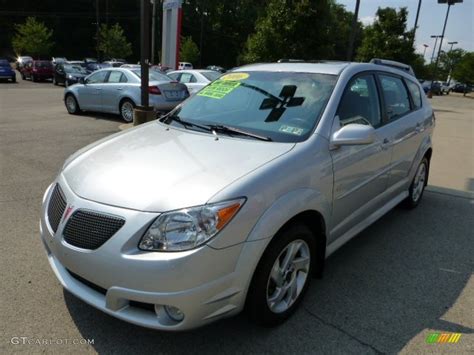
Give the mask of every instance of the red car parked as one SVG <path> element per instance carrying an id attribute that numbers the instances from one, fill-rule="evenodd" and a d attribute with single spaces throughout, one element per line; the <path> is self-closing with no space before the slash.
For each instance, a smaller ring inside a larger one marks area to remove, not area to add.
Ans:
<path id="1" fill-rule="evenodd" d="M 35 60 L 25 64 L 20 71 L 22 79 L 25 80 L 29 79 L 33 81 L 52 79 L 54 72 L 53 66 L 50 61 L 40 60 Z"/>

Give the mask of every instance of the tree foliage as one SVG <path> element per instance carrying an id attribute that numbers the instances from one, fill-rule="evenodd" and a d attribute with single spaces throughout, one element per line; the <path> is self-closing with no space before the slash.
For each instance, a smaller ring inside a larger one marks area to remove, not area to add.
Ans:
<path id="1" fill-rule="evenodd" d="M 182 61 L 189 62 L 195 65 L 196 65 L 199 59 L 200 52 L 198 47 L 191 37 L 185 37 L 181 39 L 180 56 L 180 60 Z"/>
<path id="2" fill-rule="evenodd" d="M 407 30 L 407 22 L 408 12 L 406 8 L 401 8 L 398 12 L 395 8 L 378 8 L 376 18 L 373 24 L 365 27 L 362 42 L 357 52 L 357 59 L 361 61 L 368 61 L 373 58 L 383 58 L 411 64 L 417 60 L 412 42 L 413 32 Z"/>
<path id="3" fill-rule="evenodd" d="M 346 11 L 343 6 L 335 4 L 332 0 L 313 1 L 309 0 L 270 0 L 267 5 L 263 14 L 257 22 L 255 31 L 247 40 L 242 58 L 244 62 L 269 61 L 274 61 L 281 58 L 310 59 L 341 59 L 345 58 L 351 27 L 352 14 Z"/>
<path id="4" fill-rule="evenodd" d="M 106 24 L 102 24 L 100 28 L 97 47 L 98 50 L 104 58 L 126 58 L 132 55 L 132 51 L 131 44 L 127 39 L 124 34 L 122 27 L 117 23 L 112 26 L 107 26 Z"/>
<path id="5" fill-rule="evenodd" d="M 465 83 L 470 85 L 474 85 L 474 52 L 466 52 L 462 57 L 456 65 L 453 70 L 453 75 L 454 79 L 462 83 Z"/>
<path id="6" fill-rule="evenodd" d="M 53 31 L 47 28 L 44 23 L 38 21 L 33 17 L 28 17 L 25 23 L 21 24 L 16 24 L 15 27 L 16 32 L 12 40 L 12 46 L 15 52 L 19 55 L 30 55 L 34 57 L 48 56 L 55 42 L 52 41 Z"/>

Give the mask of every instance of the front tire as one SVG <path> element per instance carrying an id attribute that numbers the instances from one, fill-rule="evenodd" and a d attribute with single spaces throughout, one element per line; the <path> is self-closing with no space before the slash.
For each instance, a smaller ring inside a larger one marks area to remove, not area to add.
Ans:
<path id="1" fill-rule="evenodd" d="M 268 247 L 262 257 L 254 274 L 247 298 L 246 307 L 253 322 L 265 326 L 275 326 L 280 324 L 293 314 L 301 301 L 309 285 L 315 260 L 315 240 L 312 232 L 305 224 L 292 224 L 278 233 Z"/>
<path id="2" fill-rule="evenodd" d="M 124 99 L 121 103 L 119 108 L 121 117 L 125 122 L 129 123 L 133 122 L 133 113 L 135 106 L 135 105 L 132 101 L 128 99 Z"/>
<path id="3" fill-rule="evenodd" d="M 78 103 L 76 99 L 73 94 L 67 94 L 65 98 L 65 103 L 67 110 L 69 114 L 79 114 L 80 112 L 80 108 Z"/>
<path id="4" fill-rule="evenodd" d="M 418 167 L 412 182 L 409 189 L 409 195 L 404 201 L 404 207 L 411 209 L 417 207 L 421 200 L 424 192 L 425 187 L 427 184 L 429 168 L 429 161 L 425 156 L 420 163 Z"/>

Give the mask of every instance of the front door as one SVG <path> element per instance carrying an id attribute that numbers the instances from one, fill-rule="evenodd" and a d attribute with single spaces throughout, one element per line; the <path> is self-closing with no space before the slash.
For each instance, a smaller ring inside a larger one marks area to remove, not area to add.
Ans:
<path id="1" fill-rule="evenodd" d="M 383 124 L 382 118 L 381 103 L 378 92 L 376 80 L 373 74 L 362 74 L 352 79 L 346 88 L 339 106 L 335 120 L 339 120 L 341 126 L 353 123 L 373 126 L 376 131 L 376 138 L 373 143 L 365 145 L 352 145 L 342 146 L 331 151 L 334 174 L 332 225 L 331 240 L 336 239 L 365 218 L 381 205 L 377 199 L 386 190 L 388 182 L 392 151 L 389 143 L 390 133 Z"/>
<path id="2" fill-rule="evenodd" d="M 78 88 L 79 96 L 78 98 L 81 109 L 93 111 L 103 111 L 102 104 L 102 92 L 104 83 L 108 74 L 108 71 L 98 71 L 85 79 L 85 83 Z"/>
<path id="3" fill-rule="evenodd" d="M 120 101 L 123 96 L 123 93 L 125 89 L 125 84 L 127 83 L 127 79 L 126 75 L 121 72 L 117 70 L 111 70 L 106 82 L 102 88 L 102 102 L 103 110 L 107 112 L 111 112 L 118 113 Z"/>

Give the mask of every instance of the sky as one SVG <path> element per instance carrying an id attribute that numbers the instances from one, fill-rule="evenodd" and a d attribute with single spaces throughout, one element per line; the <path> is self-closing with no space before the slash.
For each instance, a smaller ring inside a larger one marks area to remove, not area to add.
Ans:
<path id="1" fill-rule="evenodd" d="M 443 42 L 443 50 L 449 50 L 451 46 L 446 43 L 448 42 L 457 41 L 453 48 L 462 48 L 468 51 L 474 51 L 474 0 L 464 0 L 462 3 L 451 6 Z M 426 51 L 425 58 L 428 62 L 432 55 L 435 39 L 429 37 L 432 35 L 441 35 L 446 14 L 447 8 L 447 4 L 438 4 L 438 0 L 422 0 L 415 41 L 416 51 L 422 55 L 424 51 L 423 43 L 429 46 Z M 359 20 L 366 24 L 373 22 L 378 7 L 407 7 L 409 14 L 407 25 L 409 29 L 413 28 L 418 4 L 418 0 L 361 0 L 359 11 Z M 346 6 L 346 9 L 353 12 L 355 8 L 356 0 L 336 0 L 336 2 Z M 439 47 L 439 39 L 436 50 L 437 51 Z"/>

